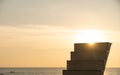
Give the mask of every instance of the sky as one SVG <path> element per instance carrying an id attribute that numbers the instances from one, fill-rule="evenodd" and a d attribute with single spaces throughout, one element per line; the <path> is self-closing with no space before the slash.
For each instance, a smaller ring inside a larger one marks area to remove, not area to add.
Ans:
<path id="1" fill-rule="evenodd" d="M 120 58 L 119 60 L 120 54 L 120 45 L 119 47 L 120 41 L 120 0 L 0 0 L 0 58 L 1 64 L 0 62 L 0 67 L 66 67 L 66 60 L 70 60 L 70 52 L 73 51 L 74 43 L 77 42 L 75 41 L 80 42 L 86 39 L 84 37 L 82 39 L 83 33 L 86 30 L 96 30 L 93 32 L 99 31 L 100 35 L 105 36 L 103 37 L 105 38 L 100 41 L 105 42 L 107 41 L 112 43 L 112 45 L 107 64 L 107 67 L 120 67 Z M 91 37 L 87 36 L 89 37 L 87 38 L 93 38 Z"/>

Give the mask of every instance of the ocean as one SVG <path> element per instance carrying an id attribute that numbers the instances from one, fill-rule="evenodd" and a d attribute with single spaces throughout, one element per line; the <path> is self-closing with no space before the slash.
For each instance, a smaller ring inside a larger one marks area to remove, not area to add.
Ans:
<path id="1" fill-rule="evenodd" d="M 0 75 L 62 75 L 62 70 L 66 69 L 64 68 L 0 68 Z M 108 68 L 105 70 L 105 74 L 103 75 L 120 75 L 120 68 Z"/>

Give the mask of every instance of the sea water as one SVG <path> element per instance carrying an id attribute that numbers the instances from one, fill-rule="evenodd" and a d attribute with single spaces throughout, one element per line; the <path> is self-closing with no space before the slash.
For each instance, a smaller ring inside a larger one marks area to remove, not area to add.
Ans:
<path id="1" fill-rule="evenodd" d="M 62 75 L 62 70 L 66 69 L 64 68 L 0 68 L 0 75 Z M 105 75 L 120 75 L 120 68 L 107 68 L 105 71 Z"/>
<path id="2" fill-rule="evenodd" d="M 0 68 L 0 75 L 62 75 L 62 70 L 65 68 Z"/>

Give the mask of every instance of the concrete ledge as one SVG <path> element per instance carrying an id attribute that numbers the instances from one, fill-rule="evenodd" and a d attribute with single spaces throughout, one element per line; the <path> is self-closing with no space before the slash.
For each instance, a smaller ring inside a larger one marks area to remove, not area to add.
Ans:
<path id="1" fill-rule="evenodd" d="M 70 70 L 104 70 L 105 69 L 105 65 L 106 65 L 104 61 L 67 61 L 67 69 Z"/>
<path id="2" fill-rule="evenodd" d="M 75 43 L 74 46 L 74 51 L 87 50 L 92 50 L 90 49 L 99 50 L 110 50 L 111 43 L 107 42 L 98 42 L 100 43 L 95 43 L 93 47 L 92 47 L 87 43 Z"/>
<path id="3" fill-rule="evenodd" d="M 71 60 L 106 60 L 108 56 L 108 53 L 106 52 L 94 52 L 90 51 L 92 52 L 82 52 L 76 53 L 78 52 L 74 53 L 76 52 L 71 52 Z"/>
<path id="4" fill-rule="evenodd" d="M 64 70 L 63 73 L 63 75 L 103 75 L 103 71 L 95 70 L 91 71 L 87 70 Z"/>

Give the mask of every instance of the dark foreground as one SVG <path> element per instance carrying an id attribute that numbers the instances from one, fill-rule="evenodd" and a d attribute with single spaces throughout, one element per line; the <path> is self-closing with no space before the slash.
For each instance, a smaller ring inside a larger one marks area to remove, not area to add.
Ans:
<path id="1" fill-rule="evenodd" d="M 0 75 L 62 75 L 62 70 L 66 68 L 0 68 Z M 107 68 L 105 71 L 105 75 L 120 75 L 120 68 Z"/>

